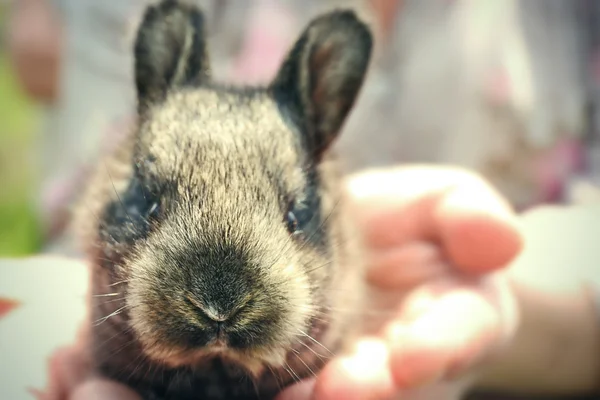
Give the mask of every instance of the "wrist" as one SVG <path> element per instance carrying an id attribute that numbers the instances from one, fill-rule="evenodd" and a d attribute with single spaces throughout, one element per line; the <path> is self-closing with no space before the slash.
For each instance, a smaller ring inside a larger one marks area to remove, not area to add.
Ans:
<path id="1" fill-rule="evenodd" d="M 600 313 L 594 293 L 586 289 L 573 293 L 547 293 L 513 282 L 513 290 L 520 308 L 521 323 L 513 339 L 504 351 L 500 354 L 485 367 L 476 386 L 487 389 L 496 389 L 527 393 L 554 394 L 582 394 L 597 391 L 600 386 Z"/>
<path id="2" fill-rule="evenodd" d="M 582 288 L 583 298 L 583 306 L 586 311 L 585 315 L 589 316 L 588 320 L 590 344 L 588 349 L 581 349 L 591 355 L 589 368 L 592 373 L 590 381 L 590 389 L 595 393 L 600 393 L 600 287 L 590 284 L 584 284 Z"/>

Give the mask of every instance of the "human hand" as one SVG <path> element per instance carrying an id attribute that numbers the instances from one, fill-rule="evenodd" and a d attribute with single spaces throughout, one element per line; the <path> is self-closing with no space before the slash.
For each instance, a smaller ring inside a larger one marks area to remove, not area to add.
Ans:
<path id="1" fill-rule="evenodd" d="M 377 307 L 382 320 L 376 321 L 383 329 L 365 337 L 357 346 L 354 354 L 334 358 L 317 377 L 292 387 L 280 395 L 279 400 L 322 399 L 389 399 L 401 392 L 414 393 L 426 382 L 440 382 L 443 377 L 451 380 L 450 384 L 442 388 L 442 392 L 455 390 L 454 382 L 462 383 L 462 377 L 471 372 L 476 364 L 510 339 L 516 322 L 516 314 L 512 299 L 496 272 L 507 264 L 521 249 L 521 239 L 513 224 L 513 217 L 509 208 L 485 182 L 464 171 L 445 168 L 412 167 L 369 172 L 353 178 L 348 186 L 356 219 L 363 234 L 369 271 L 367 278 L 372 289 L 379 294 L 369 307 Z M 104 380 L 90 380 L 70 385 L 71 399 L 91 399 L 132 400 L 139 397 L 120 386 Z M 54 381 L 68 381 L 78 371 L 76 353 L 65 352 L 55 364 L 62 367 L 62 377 L 56 376 Z"/>
<path id="2" fill-rule="evenodd" d="M 369 172 L 353 178 L 349 185 L 354 214 L 364 236 L 367 252 L 368 280 L 374 292 L 379 294 L 369 309 L 386 318 L 379 323 L 381 328 L 360 341 L 352 354 L 333 359 L 317 377 L 292 387 L 280 395 L 279 400 L 320 399 L 391 399 L 402 393 L 402 398 L 445 398 L 458 395 L 464 388 L 478 363 L 489 357 L 511 338 L 517 321 L 516 309 L 512 296 L 498 271 L 508 264 L 519 252 L 522 245 L 509 208 L 496 192 L 475 175 L 459 170 L 444 168 L 412 167 Z"/>

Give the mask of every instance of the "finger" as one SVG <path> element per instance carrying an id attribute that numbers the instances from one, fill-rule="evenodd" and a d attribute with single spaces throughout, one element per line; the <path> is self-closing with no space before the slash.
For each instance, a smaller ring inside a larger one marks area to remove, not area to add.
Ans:
<path id="1" fill-rule="evenodd" d="M 69 398 L 69 400 L 143 400 L 137 393 L 122 385 L 103 379 L 94 379 L 86 382 L 77 388 Z"/>
<path id="2" fill-rule="evenodd" d="M 347 189 L 360 230 L 363 234 L 369 248 L 387 248 L 408 242 L 433 240 L 441 243 L 452 262 L 467 272 L 486 272 L 503 266 L 514 258 L 521 249 L 522 243 L 511 208 L 492 187 L 474 174 L 456 168 L 413 167 L 388 170 L 376 170 L 353 176 L 347 181 Z"/>
<path id="3" fill-rule="evenodd" d="M 462 268 L 464 272 L 486 272 L 506 266 L 510 262 L 519 254 L 523 245 L 515 217 L 497 194 L 488 186 L 486 191 L 484 183 L 478 185 L 474 182 L 472 186 L 464 185 L 449 191 L 437 205 L 437 218 L 444 247 L 451 261 Z"/>
<path id="4" fill-rule="evenodd" d="M 395 385 L 400 388 L 411 388 L 438 379 L 459 374 L 467 369 L 490 351 L 495 343 L 499 342 L 498 337 L 504 332 L 499 315 L 494 306 L 480 294 L 467 288 L 454 290 L 436 300 L 421 317 L 407 325 L 401 322 L 391 323 L 385 335 L 390 347 L 390 369 Z"/>
<path id="5" fill-rule="evenodd" d="M 314 377 L 313 379 L 308 379 L 296 384 L 295 384 L 281 392 L 276 398 L 276 400 L 312 400 L 312 395 L 316 381 Z"/>
<path id="6" fill-rule="evenodd" d="M 367 274 L 368 281 L 380 288 L 400 291 L 404 289 L 410 289 L 424 282 L 428 282 L 446 274 L 449 268 L 443 260 L 439 248 L 433 244 L 425 242 L 415 242 L 401 246 L 385 249 L 375 250 L 366 254 Z"/>
<path id="7" fill-rule="evenodd" d="M 78 385 L 85 380 L 88 369 L 88 365 L 86 361 L 82 356 L 78 348 L 74 347 L 65 347 L 55 351 L 49 361 L 49 378 L 48 387 L 45 392 L 48 399 L 61 399 L 66 397 Z"/>
<path id="8" fill-rule="evenodd" d="M 337 399 L 354 400 L 369 400 L 390 398 L 394 393 L 393 381 L 389 369 L 389 352 L 385 343 L 379 339 L 366 338 L 357 343 L 354 351 L 349 355 L 333 359 L 325 366 L 315 384 L 311 400 L 333 400 Z"/>

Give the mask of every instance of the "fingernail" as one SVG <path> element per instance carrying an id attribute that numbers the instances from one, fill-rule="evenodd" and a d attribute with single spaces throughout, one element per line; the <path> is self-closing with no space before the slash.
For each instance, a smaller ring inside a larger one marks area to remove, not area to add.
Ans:
<path id="1" fill-rule="evenodd" d="M 362 340 L 356 344 L 353 352 L 346 356 L 337 358 L 331 362 L 323 371 L 317 384 L 311 400 L 330 400 L 334 399 L 357 400 L 364 400 L 384 398 L 389 398 L 393 393 L 393 383 L 389 371 L 389 352 L 385 343 L 376 337 Z"/>
<path id="2" fill-rule="evenodd" d="M 374 373 L 374 365 L 386 365 L 389 355 L 388 349 L 383 341 L 375 339 L 368 339 L 362 341 L 357 344 L 354 354 L 350 357 L 344 359 L 343 363 L 344 367 L 354 375 L 366 378 L 370 375 Z"/>

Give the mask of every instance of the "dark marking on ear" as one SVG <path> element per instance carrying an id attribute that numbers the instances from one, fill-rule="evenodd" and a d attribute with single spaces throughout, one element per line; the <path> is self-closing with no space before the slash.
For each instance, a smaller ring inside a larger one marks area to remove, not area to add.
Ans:
<path id="1" fill-rule="evenodd" d="M 170 88 L 187 84 L 201 83 L 210 79 L 210 61 L 205 39 L 205 26 L 204 15 L 200 9 L 193 5 L 180 0 L 162 0 L 158 4 L 150 6 L 146 9 L 137 33 L 134 49 L 134 61 L 135 79 L 139 106 L 140 110 L 149 104 L 162 100 Z"/>
<path id="2" fill-rule="evenodd" d="M 271 92 L 284 111 L 306 136 L 308 146 L 314 156 L 319 157 L 335 140 L 355 102 L 366 75 L 372 53 L 373 39 L 369 27 L 359 20 L 353 11 L 334 11 L 317 18 L 309 24 L 292 48 L 270 87 Z"/>

